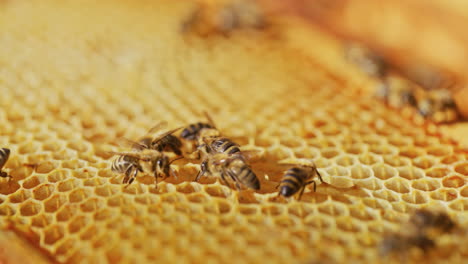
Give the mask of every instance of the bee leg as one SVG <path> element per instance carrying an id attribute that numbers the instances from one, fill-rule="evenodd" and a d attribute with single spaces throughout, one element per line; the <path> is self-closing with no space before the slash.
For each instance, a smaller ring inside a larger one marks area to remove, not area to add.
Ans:
<path id="1" fill-rule="evenodd" d="M 128 180 L 128 182 L 126 186 L 124 187 L 126 188 L 134 181 L 136 177 L 139 170 L 136 168 L 134 168 L 130 171 L 133 171 L 133 175 L 131 175 L 131 176 Z M 130 176 L 131 172 L 130 173 L 129 171 L 128 176 Z"/>
<path id="2" fill-rule="evenodd" d="M 308 182 L 306 182 L 304 186 L 306 186 L 312 183 L 314 184 L 314 192 L 316 192 L 316 182 L 312 180 Z"/>
<path id="3" fill-rule="evenodd" d="M 221 173 L 221 177 L 220 177 L 223 184 L 229 187 L 231 187 L 229 183 L 227 181 L 225 177 L 225 174 L 223 173 Z"/>
<path id="4" fill-rule="evenodd" d="M 316 168 L 316 173 L 318 177 L 322 183 L 324 182 L 320 174 Z"/>
<path id="5" fill-rule="evenodd" d="M 300 194 L 299 192 L 298 199 L 296 200 L 300 201 L 305 189 L 305 184 L 301 189 Z"/>
<path id="6" fill-rule="evenodd" d="M 199 178 L 204 175 L 207 171 L 207 165 L 208 161 L 207 160 L 203 161 L 200 165 L 200 170 L 195 179 L 195 181 L 197 181 L 198 183 Z"/>

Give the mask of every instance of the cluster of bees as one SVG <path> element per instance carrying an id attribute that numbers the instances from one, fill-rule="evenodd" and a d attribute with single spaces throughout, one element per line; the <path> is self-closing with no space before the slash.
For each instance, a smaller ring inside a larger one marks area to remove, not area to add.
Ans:
<path id="1" fill-rule="evenodd" d="M 423 117 L 438 123 L 445 123 L 457 121 L 461 118 L 452 94 L 456 86 L 454 80 L 447 75 L 441 72 L 424 65 L 414 65 L 405 68 L 392 65 L 382 57 L 376 53 L 359 44 L 350 44 L 346 46 L 345 54 L 348 60 L 359 67 L 362 71 L 371 77 L 378 80 L 379 84 L 376 90 L 376 96 L 380 98 L 388 105 L 395 108 L 401 108 L 407 106 L 415 109 Z"/>
<path id="2" fill-rule="evenodd" d="M 196 182 L 203 176 L 213 176 L 219 178 L 223 184 L 230 186 L 232 182 L 238 190 L 245 188 L 255 190 L 260 190 L 260 181 L 248 163 L 250 156 L 255 151 L 241 151 L 239 145 L 229 138 L 222 135 L 209 115 L 205 113 L 208 122 L 199 122 L 191 124 L 184 128 L 179 127 L 160 134 L 155 134 L 168 124 L 163 121 L 149 130 L 146 136 L 137 141 L 123 139 L 126 145 L 132 147 L 130 152 L 109 152 L 118 156 L 112 163 L 111 168 L 113 172 L 124 174 L 123 184 L 131 184 L 139 172 L 144 173 L 144 166 L 149 167 L 146 171 L 152 172 L 157 186 L 158 178 L 166 178 L 175 175 L 171 167 L 172 162 L 179 159 L 187 158 L 200 160 L 200 170 L 195 178 Z M 323 181 L 315 165 L 309 164 L 296 165 L 284 172 L 283 178 L 277 187 L 279 196 L 289 197 L 299 193 L 298 199 L 300 199 L 307 185 L 314 184 L 314 192 L 316 188 L 316 184 L 313 178 L 316 174 L 322 183 Z M 183 145 L 188 146 L 189 152 L 183 154 Z M 171 160 L 168 156 L 174 154 L 178 156 Z M 177 131 L 183 129 L 178 136 L 174 135 Z"/>
<path id="3" fill-rule="evenodd" d="M 431 211 L 426 209 L 419 209 L 414 212 L 407 223 L 403 225 L 401 229 L 404 232 L 395 233 L 391 233 L 385 236 L 380 245 L 380 251 L 382 255 L 398 254 L 401 256 L 405 256 L 413 249 L 418 249 L 425 253 L 429 250 L 436 247 L 436 240 L 443 234 L 451 233 L 456 227 L 455 222 L 444 212 Z"/>

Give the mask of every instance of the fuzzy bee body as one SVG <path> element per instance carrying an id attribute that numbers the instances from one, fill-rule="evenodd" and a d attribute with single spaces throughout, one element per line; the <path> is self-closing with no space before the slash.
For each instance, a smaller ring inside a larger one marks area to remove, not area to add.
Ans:
<path id="1" fill-rule="evenodd" d="M 134 180 L 137 175 L 138 172 L 143 172 L 143 169 L 140 164 L 140 160 L 139 158 L 126 155 L 121 155 L 112 162 L 111 169 L 112 171 L 117 173 L 121 173 L 125 174 L 125 176 L 122 182 L 125 184 L 131 184 Z"/>
<path id="2" fill-rule="evenodd" d="M 182 144 L 182 143 L 179 138 L 171 134 L 169 134 L 156 141 L 151 142 L 151 144 L 150 148 L 161 152 L 170 150 L 176 154 L 177 155 L 182 155 L 182 150 L 181 152 Z"/>
<path id="3" fill-rule="evenodd" d="M 6 148 L 0 148 L 0 177 L 7 178 L 7 177 L 11 178 L 11 176 L 2 170 L 4 166 L 8 160 L 10 155 L 10 149 Z"/>
<path id="4" fill-rule="evenodd" d="M 210 147 L 211 151 L 215 152 L 216 153 L 224 153 L 228 155 L 241 155 L 241 152 L 238 144 L 234 143 L 233 141 L 227 138 L 223 137 L 220 137 L 215 139 L 211 142 Z"/>
<path id="5" fill-rule="evenodd" d="M 202 176 L 206 174 L 214 175 L 218 175 L 224 184 L 229 185 L 227 180 L 231 180 L 236 184 L 237 189 L 241 190 L 241 185 L 254 190 L 260 190 L 260 183 L 256 175 L 245 161 L 243 157 L 239 155 L 227 155 L 223 153 L 217 153 L 215 154 L 211 154 L 202 162 L 200 171 L 196 178 L 196 182 Z"/>
<path id="6" fill-rule="evenodd" d="M 183 130 L 182 131 L 180 135 L 180 136 L 186 140 L 192 140 L 190 141 L 197 140 L 197 139 L 203 129 L 215 129 L 215 128 L 212 124 L 200 122 L 198 122 L 190 125 Z"/>
<path id="7" fill-rule="evenodd" d="M 314 192 L 316 189 L 316 183 L 312 178 L 316 175 L 318 176 L 320 181 L 323 182 L 322 178 L 317 169 L 315 165 L 309 166 L 305 166 L 291 168 L 286 171 L 285 172 L 281 181 L 279 185 L 279 190 L 278 195 L 285 197 L 290 197 L 299 192 L 298 201 L 300 199 L 304 191 L 306 186 L 310 184 L 314 184 Z"/>

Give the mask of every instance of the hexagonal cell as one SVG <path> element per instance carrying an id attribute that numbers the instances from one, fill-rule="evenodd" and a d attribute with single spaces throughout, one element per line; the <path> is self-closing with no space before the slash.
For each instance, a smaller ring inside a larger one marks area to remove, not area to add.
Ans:
<path id="1" fill-rule="evenodd" d="M 64 206 L 60 208 L 56 214 L 56 220 L 60 222 L 65 222 L 69 220 L 71 218 L 78 213 L 79 206 L 75 204 L 65 204 Z"/>
<path id="2" fill-rule="evenodd" d="M 436 190 L 441 187 L 439 181 L 432 179 L 426 178 L 422 178 L 424 179 L 420 179 L 412 181 L 411 184 L 412 188 L 417 189 L 423 191 L 432 191 Z"/>
<path id="3" fill-rule="evenodd" d="M 456 175 L 453 176 L 446 177 L 442 180 L 442 184 L 446 187 L 453 188 L 458 188 L 464 185 L 466 180 L 461 177 Z"/>
<path id="4" fill-rule="evenodd" d="M 409 166 L 405 166 L 407 167 L 398 168 L 398 172 L 400 177 L 410 180 L 419 179 L 424 177 L 424 173 L 422 170 Z"/>
<path id="5" fill-rule="evenodd" d="M 50 184 L 42 184 L 34 189 L 33 191 L 33 195 L 34 199 L 38 200 L 42 200 L 41 201 L 47 198 L 51 195 L 55 188 L 54 189 L 54 185 Z"/>
<path id="6" fill-rule="evenodd" d="M 49 182 L 53 182 L 51 183 L 62 181 L 70 177 L 71 175 L 71 171 L 66 169 L 58 169 L 49 174 L 47 178 Z"/>
<path id="7" fill-rule="evenodd" d="M 80 207 L 83 212 L 93 212 L 103 207 L 104 206 L 104 202 L 100 199 L 96 198 L 90 198 L 81 204 Z"/>
<path id="8" fill-rule="evenodd" d="M 53 140 L 41 141 L 43 142 L 42 149 L 45 151 L 56 152 L 60 150 L 64 147 L 64 143 L 55 139 Z"/>
<path id="9" fill-rule="evenodd" d="M 356 157 L 349 155 L 344 154 L 346 155 L 341 155 L 336 159 L 336 163 L 341 166 L 351 166 L 357 163 Z"/>
<path id="10" fill-rule="evenodd" d="M 360 231 L 361 231 L 361 225 L 358 224 L 355 220 L 348 216 L 343 216 L 345 217 L 339 217 L 336 221 L 336 227 L 346 232 L 349 232 L 356 233 Z"/>
<path id="11" fill-rule="evenodd" d="M 368 178 L 360 180 L 355 182 L 355 185 L 362 188 L 375 191 L 376 190 L 382 189 L 382 185 L 381 181 L 372 177 L 373 178 Z"/>
<path id="12" fill-rule="evenodd" d="M 49 173 L 55 169 L 59 167 L 58 162 L 54 161 L 43 161 L 45 162 L 40 162 L 36 168 L 36 172 L 38 173 L 42 173 L 46 174 Z"/>
<path id="13" fill-rule="evenodd" d="M 60 194 L 56 194 L 51 197 L 47 199 L 44 203 L 44 207 L 46 212 L 56 212 L 63 204 L 67 203 L 67 201 L 66 197 Z"/>
<path id="14" fill-rule="evenodd" d="M 347 215 L 348 213 L 347 207 L 344 206 L 340 204 L 332 203 L 325 203 L 327 204 L 322 204 L 318 206 L 318 211 L 327 215 L 336 216 L 338 216 Z"/>
<path id="15" fill-rule="evenodd" d="M 9 202 L 12 203 L 21 203 L 25 201 L 31 197 L 31 192 L 28 190 L 21 189 L 16 192 L 10 195 L 9 198 Z"/>
<path id="16" fill-rule="evenodd" d="M 57 189 L 60 192 L 68 192 L 74 189 L 78 186 L 79 182 L 75 179 L 70 179 L 59 183 Z"/>
<path id="17" fill-rule="evenodd" d="M 267 215 L 277 216 L 280 215 L 284 215 L 287 211 L 285 207 L 281 205 L 264 205 L 266 206 L 262 206 L 261 210 L 262 214 Z"/>
<path id="18" fill-rule="evenodd" d="M 447 145 L 440 145 L 436 146 L 433 146 L 428 148 L 427 150 L 427 154 L 440 157 L 450 155 L 452 152 L 452 147 Z"/>
<path id="19" fill-rule="evenodd" d="M 38 151 L 40 149 L 41 145 L 40 143 L 32 141 L 28 141 L 27 143 L 20 144 L 17 151 L 18 151 L 18 154 L 22 154 L 22 155 L 30 153 L 34 153 Z"/>
<path id="20" fill-rule="evenodd" d="M 188 201 L 194 203 L 198 203 L 202 204 L 207 203 L 211 200 L 209 196 L 203 193 L 192 193 L 194 194 L 189 194 L 187 197 Z"/>
<path id="21" fill-rule="evenodd" d="M 61 168 L 71 169 L 73 170 L 84 167 L 85 165 L 86 164 L 82 161 L 75 159 L 72 159 L 68 160 L 62 160 L 61 166 L 63 167 Z"/>
<path id="22" fill-rule="evenodd" d="M 72 141 L 67 143 L 67 147 L 78 152 L 87 152 L 89 150 L 89 146 L 83 142 L 81 141 Z"/>
<path id="23" fill-rule="evenodd" d="M 384 161 L 387 165 L 388 164 L 393 167 L 399 167 L 411 165 L 411 160 L 408 158 L 395 155 L 386 155 L 388 156 L 384 156 Z"/>
<path id="24" fill-rule="evenodd" d="M 372 214 L 370 210 L 367 208 L 359 206 L 354 206 L 349 208 L 350 216 L 351 216 L 361 221 L 371 221 L 377 218 L 376 215 Z"/>
<path id="25" fill-rule="evenodd" d="M 285 137 L 280 139 L 280 144 L 286 147 L 291 148 L 296 148 L 305 145 L 305 143 L 304 141 L 297 137 Z"/>
<path id="26" fill-rule="evenodd" d="M 70 249 L 72 249 L 76 248 L 78 243 L 75 238 L 67 238 L 63 240 L 65 241 L 61 241 L 58 245 L 55 251 L 55 254 L 59 256 L 63 255 L 67 255 L 70 253 Z M 73 259 L 76 260 L 78 259 Z"/>
<path id="27" fill-rule="evenodd" d="M 103 185 L 101 186 L 97 186 L 95 189 L 95 194 L 96 194 L 103 197 L 108 197 L 113 195 L 120 191 L 120 187 L 112 185 Z"/>
<path id="28" fill-rule="evenodd" d="M 396 193 L 389 190 L 383 189 L 384 190 L 379 190 L 374 192 L 373 195 L 374 197 L 385 200 L 385 201 L 392 202 L 398 201 L 400 200 L 400 196 L 396 194 Z M 374 206 L 373 208 L 375 208 Z"/>
<path id="29" fill-rule="evenodd" d="M 428 195 L 422 192 L 415 190 L 414 190 L 410 193 L 406 193 L 402 195 L 402 199 L 408 203 L 413 204 L 423 204 L 428 202 Z"/>
<path id="30" fill-rule="evenodd" d="M 355 179 L 364 179 L 373 176 L 373 172 L 370 168 L 357 164 L 351 168 L 351 177 Z"/>
<path id="31" fill-rule="evenodd" d="M 306 146 L 307 147 L 300 147 L 294 150 L 294 154 L 296 158 L 303 159 L 316 159 L 320 154 L 320 153 L 317 149 Z"/>
<path id="32" fill-rule="evenodd" d="M 452 201 L 449 206 L 452 209 L 458 211 L 463 211 L 463 212 L 467 210 L 468 208 L 468 200 L 466 199 L 457 199 L 453 201 Z"/>
<path id="33" fill-rule="evenodd" d="M 464 197 L 468 197 L 468 186 L 464 187 L 460 190 L 460 195 Z"/>
<path id="34" fill-rule="evenodd" d="M 373 173 L 375 177 L 380 178 L 378 179 L 386 180 L 390 178 L 394 177 L 398 175 L 398 171 L 395 169 L 385 164 L 381 163 L 380 164 L 376 164 L 372 166 Z"/>
<path id="35" fill-rule="evenodd" d="M 42 181 L 42 179 L 40 177 L 36 176 L 31 176 L 31 177 L 25 180 L 22 185 L 24 187 L 22 188 L 30 189 L 34 188 L 39 185 Z"/>
<path id="36" fill-rule="evenodd" d="M 32 218 L 31 225 L 35 227 L 42 228 L 43 228 L 49 225 L 53 222 L 53 218 L 50 216 L 46 214 L 38 214 Z"/>
<path id="37" fill-rule="evenodd" d="M 455 163 L 459 161 L 464 160 L 464 159 L 465 158 L 460 155 L 448 155 L 450 156 L 446 156 L 441 159 L 441 163 L 446 164 L 450 164 Z"/>
<path id="38" fill-rule="evenodd" d="M 68 232 L 71 233 L 75 233 L 80 231 L 86 227 L 90 222 L 90 218 L 88 216 L 82 215 L 80 215 L 75 217 L 68 222 Z"/>
<path id="39" fill-rule="evenodd" d="M 455 171 L 463 175 L 468 176 L 468 162 L 462 162 L 464 163 L 457 164 L 455 167 Z"/>
<path id="40" fill-rule="evenodd" d="M 422 156 L 424 157 L 420 157 L 413 159 L 413 162 L 414 166 L 418 167 L 422 169 L 427 169 L 433 166 L 436 162 L 437 161 L 433 158 L 429 156 Z"/>
<path id="41" fill-rule="evenodd" d="M 28 201 L 20 205 L 20 212 L 22 216 L 32 216 L 37 214 L 41 212 L 42 208 L 41 204 L 32 201 Z"/>
<path id="42" fill-rule="evenodd" d="M 304 220 L 304 224 L 307 226 L 310 226 L 319 230 L 322 230 L 330 228 L 332 226 L 334 226 L 334 221 L 331 219 L 322 215 L 309 215 L 311 216 L 307 216 Z"/>
<path id="43" fill-rule="evenodd" d="M 346 153 L 354 155 L 358 155 L 363 153 L 365 152 L 367 148 L 366 145 L 362 144 L 354 144 L 347 146 L 343 146 L 343 149 Z"/>
<path id="44" fill-rule="evenodd" d="M 406 180 L 399 178 L 392 178 L 392 179 L 385 181 L 385 183 L 384 184 L 386 188 L 399 193 L 409 193 L 410 191 L 410 187 L 407 180 Z"/>
<path id="45" fill-rule="evenodd" d="M 87 198 L 91 196 L 91 191 L 87 189 L 83 188 L 78 188 L 71 192 L 68 196 L 71 203 L 76 203 L 81 202 Z"/>
<path id="46" fill-rule="evenodd" d="M 326 149 L 322 149 L 321 152 L 322 157 L 329 159 L 331 159 L 339 155 L 340 154 L 340 150 L 336 148 L 324 148 Z"/>
<path id="47" fill-rule="evenodd" d="M 381 162 L 381 157 L 378 156 L 374 154 L 368 153 L 363 154 L 359 155 L 359 159 L 361 163 L 367 165 L 371 165 L 376 163 Z"/>
<path id="48" fill-rule="evenodd" d="M 56 242 L 64 237 L 65 231 L 63 227 L 63 226 L 56 225 L 52 225 L 44 230 L 44 243 L 48 245 L 52 245 L 56 243 Z"/>
<path id="49" fill-rule="evenodd" d="M 369 147 L 369 152 L 371 152 L 378 155 L 394 155 L 398 153 L 398 149 L 390 145 L 384 144 L 386 145 L 373 145 Z"/>
<path id="50" fill-rule="evenodd" d="M 431 192 L 430 196 L 432 199 L 442 201 L 451 201 L 458 198 L 458 194 L 456 191 L 456 190 L 446 188 L 442 188 L 432 193 Z"/>
<path id="51" fill-rule="evenodd" d="M 415 147 L 405 147 L 400 149 L 399 155 L 413 159 L 417 157 L 422 156 L 425 154 L 425 151 L 422 149 Z"/>

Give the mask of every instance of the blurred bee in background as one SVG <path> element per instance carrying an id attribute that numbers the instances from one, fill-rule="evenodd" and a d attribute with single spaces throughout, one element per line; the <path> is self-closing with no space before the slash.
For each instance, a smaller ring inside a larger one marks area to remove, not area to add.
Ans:
<path id="1" fill-rule="evenodd" d="M 361 45 L 354 43 L 347 43 L 345 46 L 345 57 L 348 61 L 357 66 L 366 74 L 375 78 L 382 80 L 385 78 L 388 73 L 389 69 L 389 65 L 385 62 L 384 58 L 380 56 L 375 52 L 373 52 L 369 49 Z"/>
<path id="2" fill-rule="evenodd" d="M 8 160 L 10 155 L 10 149 L 6 148 L 0 148 L 0 177 L 4 178 L 8 178 L 11 179 L 11 176 L 7 173 L 2 170 L 4 166 Z"/>
<path id="3" fill-rule="evenodd" d="M 438 89 L 425 92 L 425 96 L 418 100 L 418 106 L 417 104 L 418 111 L 422 116 L 433 121 L 437 123 L 448 122 L 452 122 L 460 119 L 460 117 L 456 104 L 450 91 L 446 89 Z"/>
<path id="4" fill-rule="evenodd" d="M 199 122 L 191 124 L 182 130 L 181 135 L 180 133 L 181 138 L 182 138 L 189 141 L 197 141 L 199 137 L 201 132 L 206 129 L 215 129 L 216 131 L 216 127 L 210 115 L 206 112 L 203 112 L 207 119 L 207 122 Z"/>
<path id="5" fill-rule="evenodd" d="M 238 154 L 233 155 L 229 155 L 225 153 L 215 153 L 208 155 L 201 164 L 201 169 L 196 178 L 195 181 L 198 181 L 200 177 L 206 174 L 214 176 L 218 176 L 225 185 L 230 186 L 229 181 L 231 181 L 235 183 L 237 189 L 241 191 L 241 185 L 254 190 L 260 190 L 260 183 L 257 177 L 245 160 L 244 157 Z"/>
<path id="6" fill-rule="evenodd" d="M 421 250 L 425 253 L 429 250 L 436 247 L 436 241 L 442 234 L 451 232 L 456 228 L 456 224 L 445 212 L 437 212 L 426 209 L 417 209 L 412 214 L 408 222 L 402 226 L 401 231 L 403 232 L 395 233 L 391 233 L 386 235 L 379 245 L 380 253 L 384 255 L 395 254 L 405 255 L 413 248 L 417 248 Z"/>
<path id="7" fill-rule="evenodd" d="M 297 200 L 300 200 L 302 196 L 307 185 L 314 184 L 314 193 L 316 190 L 316 183 L 313 179 L 316 175 L 323 184 L 323 180 L 315 165 L 316 164 L 301 164 L 285 171 L 282 179 L 277 188 L 279 188 L 278 196 L 282 196 L 287 198 L 292 196 L 299 192 Z"/>
<path id="8" fill-rule="evenodd" d="M 182 32 L 191 32 L 204 37 L 215 34 L 227 35 L 234 30 L 243 28 L 262 29 L 267 25 L 263 11 L 254 0 L 226 0 L 222 1 L 204 0 L 198 0 L 196 8 L 182 24 Z"/>

